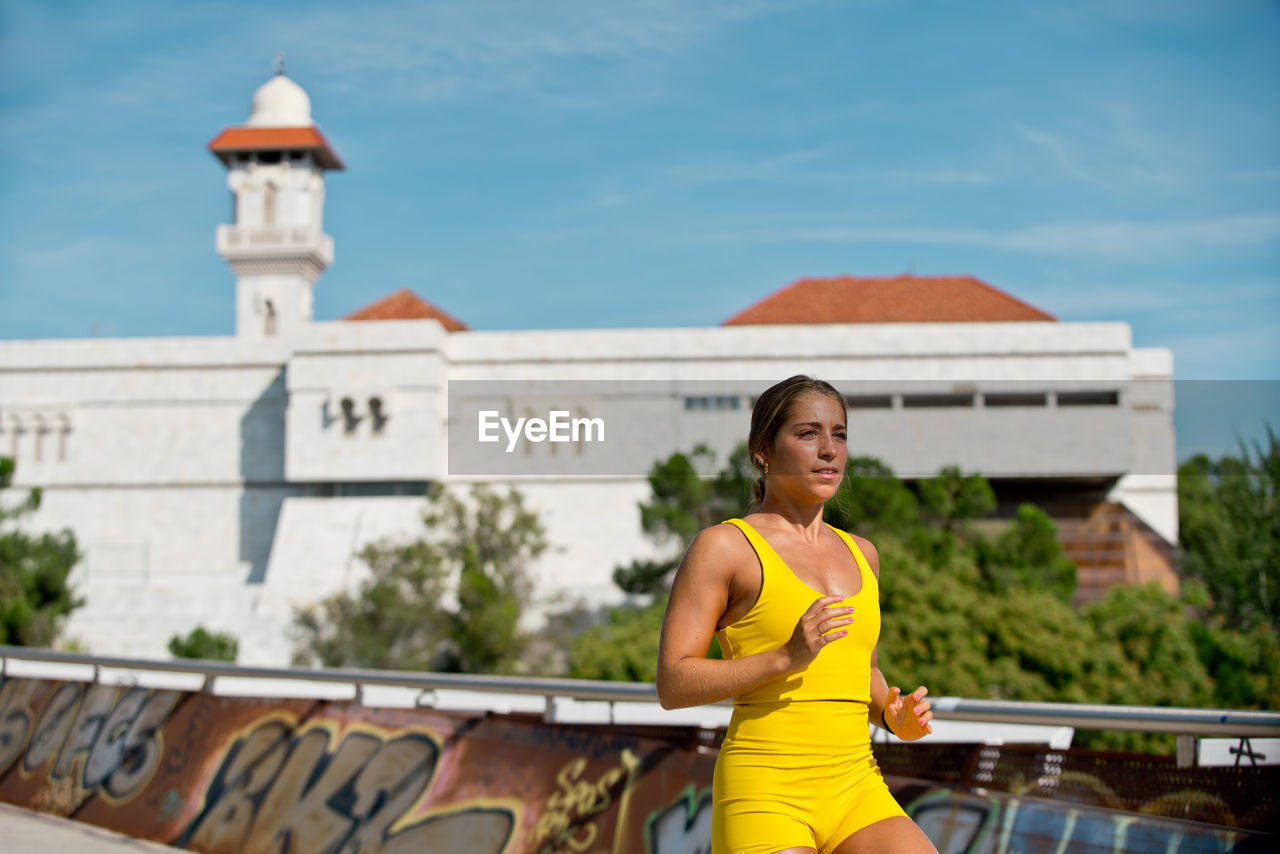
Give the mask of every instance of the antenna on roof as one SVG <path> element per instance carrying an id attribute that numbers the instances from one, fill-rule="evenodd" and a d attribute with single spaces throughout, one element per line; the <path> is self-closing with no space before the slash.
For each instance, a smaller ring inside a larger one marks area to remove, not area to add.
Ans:
<path id="1" fill-rule="evenodd" d="M 285 75 L 284 56 L 282 53 L 276 53 L 274 60 L 274 70 L 276 75 Z"/>

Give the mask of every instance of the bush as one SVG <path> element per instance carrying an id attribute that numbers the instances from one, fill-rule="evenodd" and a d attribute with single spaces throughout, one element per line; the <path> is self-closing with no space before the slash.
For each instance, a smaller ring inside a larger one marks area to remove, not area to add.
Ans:
<path id="1" fill-rule="evenodd" d="M 233 634 L 221 632 L 211 632 L 202 626 L 198 626 L 185 637 L 176 634 L 170 639 L 168 647 L 172 655 L 177 658 L 235 662 L 238 652 L 238 640 Z"/>

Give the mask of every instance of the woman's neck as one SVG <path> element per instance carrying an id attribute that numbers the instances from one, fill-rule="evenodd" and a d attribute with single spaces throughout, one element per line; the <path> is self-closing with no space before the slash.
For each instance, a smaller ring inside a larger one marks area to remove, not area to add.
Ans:
<path id="1" fill-rule="evenodd" d="M 780 525 L 790 527 L 803 534 L 815 535 L 821 531 L 824 502 L 797 502 L 787 497 L 766 491 L 763 501 L 753 513 L 774 517 Z"/>

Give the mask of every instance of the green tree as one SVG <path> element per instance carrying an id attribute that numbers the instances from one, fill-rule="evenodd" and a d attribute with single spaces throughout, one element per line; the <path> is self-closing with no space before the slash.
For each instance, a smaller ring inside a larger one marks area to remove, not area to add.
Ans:
<path id="1" fill-rule="evenodd" d="M 746 512 L 750 499 L 750 488 L 755 476 L 745 442 L 740 444 L 730 453 L 726 466 L 718 469 L 715 451 L 703 444 L 697 445 L 690 454 L 675 453 L 666 460 L 655 463 L 648 478 L 652 492 L 652 500 L 640 505 L 642 529 L 658 543 L 674 542 L 681 548 L 700 530 Z"/>
<path id="2" fill-rule="evenodd" d="M 340 593 L 295 614 L 295 630 L 300 643 L 295 659 L 301 663 L 319 662 L 328 666 L 359 666 L 386 669 L 455 671 L 473 673 L 501 673 L 518 671 L 529 637 L 519 623 L 533 591 L 528 564 L 547 549 L 544 526 L 514 488 L 502 495 L 482 484 L 476 484 L 465 502 L 438 485 L 429 490 L 423 521 L 429 535 L 406 544 L 382 543 L 369 546 L 358 555 L 371 570 L 355 595 Z"/>
<path id="3" fill-rule="evenodd" d="M 1215 691 L 1212 706 L 1224 708 L 1274 710 L 1280 708 L 1280 636 L 1268 624 L 1259 624 L 1244 632 L 1228 628 L 1219 617 L 1207 623 L 1192 620 L 1190 628 L 1199 657 L 1212 677 Z"/>
<path id="4" fill-rule="evenodd" d="M 920 526 L 919 501 L 909 487 L 895 475 L 892 469 L 879 460 L 871 457 L 854 457 L 847 460 L 845 476 L 835 498 L 828 503 L 824 515 L 827 522 L 842 530 L 855 531 L 870 538 L 888 535 L 904 540 Z"/>
<path id="5" fill-rule="evenodd" d="M 917 484 L 920 502 L 928 517 L 935 521 L 936 525 L 946 530 L 961 532 L 971 520 L 987 516 L 996 509 L 995 494 L 986 478 L 976 474 L 964 475 L 958 467 L 944 467 L 936 477 L 919 480 Z"/>
<path id="6" fill-rule="evenodd" d="M 574 639 L 568 655 L 569 675 L 580 678 L 652 681 L 655 677 L 658 636 L 665 609 L 671 576 L 688 542 L 701 530 L 729 518 L 741 516 L 749 509 L 754 472 L 745 441 L 732 450 L 724 467 L 717 469 L 716 452 L 701 443 L 687 454 L 678 452 L 654 464 L 649 475 L 651 499 L 639 505 L 642 531 L 660 548 L 670 549 L 666 557 L 639 559 L 614 570 L 613 580 L 630 599 L 622 605 L 606 609 L 600 619 Z M 720 657 L 719 645 L 713 640 L 710 656 Z"/>
<path id="7" fill-rule="evenodd" d="M 1275 627 L 1280 619 L 1280 441 L 1268 423 L 1266 449 L 1256 442 L 1251 450 L 1242 444 L 1239 457 L 1225 456 L 1215 461 L 1202 454 L 1194 457 L 1179 467 L 1178 484 L 1180 539 L 1184 574 L 1203 582 L 1213 602 L 1213 609 L 1243 631 L 1266 623 Z"/>
<path id="8" fill-rule="evenodd" d="M 574 678 L 650 682 L 655 680 L 660 631 L 669 596 L 664 591 L 648 603 L 629 601 L 607 610 L 605 617 L 584 629 L 572 642 L 569 657 L 569 675 Z M 717 638 L 713 637 L 707 654 L 707 658 L 718 659 L 724 657 Z"/>
<path id="9" fill-rule="evenodd" d="M 574 678 L 648 682 L 655 680 L 659 636 L 667 599 L 663 594 L 649 604 L 626 603 L 610 609 L 605 619 L 590 627 L 575 639 L 569 657 L 569 675 Z"/>
<path id="10" fill-rule="evenodd" d="M 0 504 L 0 644 L 31 646 L 48 646 L 57 638 L 64 617 L 84 603 L 72 593 L 67 581 L 69 574 L 81 557 L 73 534 L 68 529 L 55 533 L 29 534 L 15 527 L 18 520 L 38 509 L 41 502 L 41 491 L 33 488 L 19 504 L 6 508 Z M 0 456 L 0 493 L 11 486 L 15 469 L 14 460 Z"/>
<path id="11" fill-rule="evenodd" d="M 946 566 L 956 556 L 981 544 L 983 538 L 973 524 L 974 520 L 987 516 L 994 510 L 996 505 L 994 493 L 987 480 L 979 475 L 964 475 L 957 467 L 946 467 L 936 477 L 918 480 L 914 486 L 920 498 L 922 524 L 916 525 L 910 532 L 907 543 L 910 549 L 936 567 Z"/>
<path id="12" fill-rule="evenodd" d="M 1216 707 L 1222 704 L 1214 679 L 1198 648 L 1196 627 L 1185 602 L 1169 594 L 1153 583 L 1140 587 L 1117 585 L 1082 610 L 1082 617 L 1094 629 L 1098 639 L 1093 649 L 1118 649 L 1125 667 L 1113 679 L 1089 684 L 1087 701 L 1111 704 L 1192 707 Z M 1096 749 L 1129 750 L 1168 754 L 1174 751 L 1174 738 L 1170 735 L 1115 731 L 1078 731 L 1075 744 Z"/>
<path id="13" fill-rule="evenodd" d="M 1128 673 L 1117 650 L 1098 650 L 1096 634 L 1067 603 L 1046 592 L 1016 588 L 996 592 L 983 589 L 980 570 L 969 554 L 957 553 L 945 567 L 935 567 L 900 542 L 889 538 L 878 546 L 881 563 L 881 667 L 898 684 L 923 682 L 952 695 L 1020 700 L 1098 701 L 1086 687 L 1103 673 Z"/>
<path id="14" fill-rule="evenodd" d="M 1012 523 L 994 539 L 980 538 L 975 544 L 975 553 L 985 590 L 1006 592 L 1018 588 L 1046 592 L 1069 604 L 1077 587 L 1077 568 L 1065 554 L 1052 519 L 1040 509 L 1030 504 L 1023 504 L 1018 507 Z"/>
<path id="15" fill-rule="evenodd" d="M 177 658 L 235 662 L 238 652 L 238 640 L 233 634 L 222 632 L 211 632 L 202 626 L 198 626 L 185 636 L 175 635 L 170 639 L 168 646 L 171 654 Z"/>
<path id="16" fill-rule="evenodd" d="M 1119 585 L 1109 588 L 1104 596 L 1083 608 L 1083 616 L 1095 629 L 1100 638 L 1113 641 L 1119 645 L 1126 659 L 1139 667 L 1138 678 L 1107 693 L 1104 702 L 1146 705 L 1167 705 L 1189 707 L 1209 707 L 1218 703 L 1214 682 L 1198 653 L 1195 637 L 1185 603 L 1153 583 L 1138 587 Z"/>
<path id="17" fill-rule="evenodd" d="M 1199 682 L 1183 699 L 1206 700 L 1204 669 L 1187 643 L 1186 625 L 1171 615 L 1169 603 L 1150 599 L 1137 603 L 1120 595 L 1088 618 L 1052 592 L 1015 587 L 998 591 L 984 590 L 979 569 L 969 553 L 955 554 L 950 564 L 938 569 L 897 541 L 886 539 L 879 547 L 881 558 L 882 631 L 880 638 L 880 666 L 890 681 L 907 689 L 923 684 L 949 695 L 1035 701 L 1173 705 L 1177 694 L 1169 690 L 1178 673 L 1186 672 Z M 1175 744 L 1171 736 L 1105 731 L 1078 731 L 1076 746 L 1172 753 Z M 1146 674 L 1155 667 L 1176 667 L 1170 679 L 1147 679 Z M 1174 628 L 1160 636 L 1163 623 L 1170 621 Z M 1172 648 L 1161 648 L 1160 643 L 1167 640 Z"/>
<path id="18" fill-rule="evenodd" d="M 668 556 L 655 559 L 639 559 L 624 567 L 616 567 L 613 578 L 616 584 L 629 595 L 658 595 L 667 590 L 671 574 L 679 562 L 683 549 L 698 531 L 729 518 L 743 515 L 749 507 L 751 484 L 755 476 L 745 443 L 740 443 L 731 453 L 724 468 L 717 469 L 716 452 L 702 443 L 687 454 L 678 452 L 654 464 L 648 477 L 652 499 L 639 505 L 642 530 L 657 546 L 672 550 Z"/>

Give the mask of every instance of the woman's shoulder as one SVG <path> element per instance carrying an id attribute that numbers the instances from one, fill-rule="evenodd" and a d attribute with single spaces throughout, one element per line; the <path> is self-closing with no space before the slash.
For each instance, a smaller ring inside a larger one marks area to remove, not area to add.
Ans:
<path id="1" fill-rule="evenodd" d="M 713 571 L 724 571 L 732 568 L 745 553 L 752 550 L 750 544 L 742 532 L 734 525 L 726 522 L 703 529 L 692 540 L 687 550 L 683 561 L 683 565 L 698 565 Z"/>
<path id="2" fill-rule="evenodd" d="M 866 559 L 874 574 L 879 577 L 879 570 L 878 552 L 872 541 L 860 535 L 840 529 L 834 528 L 833 525 L 832 529 L 849 538 L 858 548 Z"/>
<path id="3" fill-rule="evenodd" d="M 705 528 L 696 535 L 691 543 L 690 548 L 697 547 L 702 550 L 719 552 L 726 551 L 740 551 L 743 547 L 750 548 L 749 543 L 744 534 L 731 520 Z"/>

